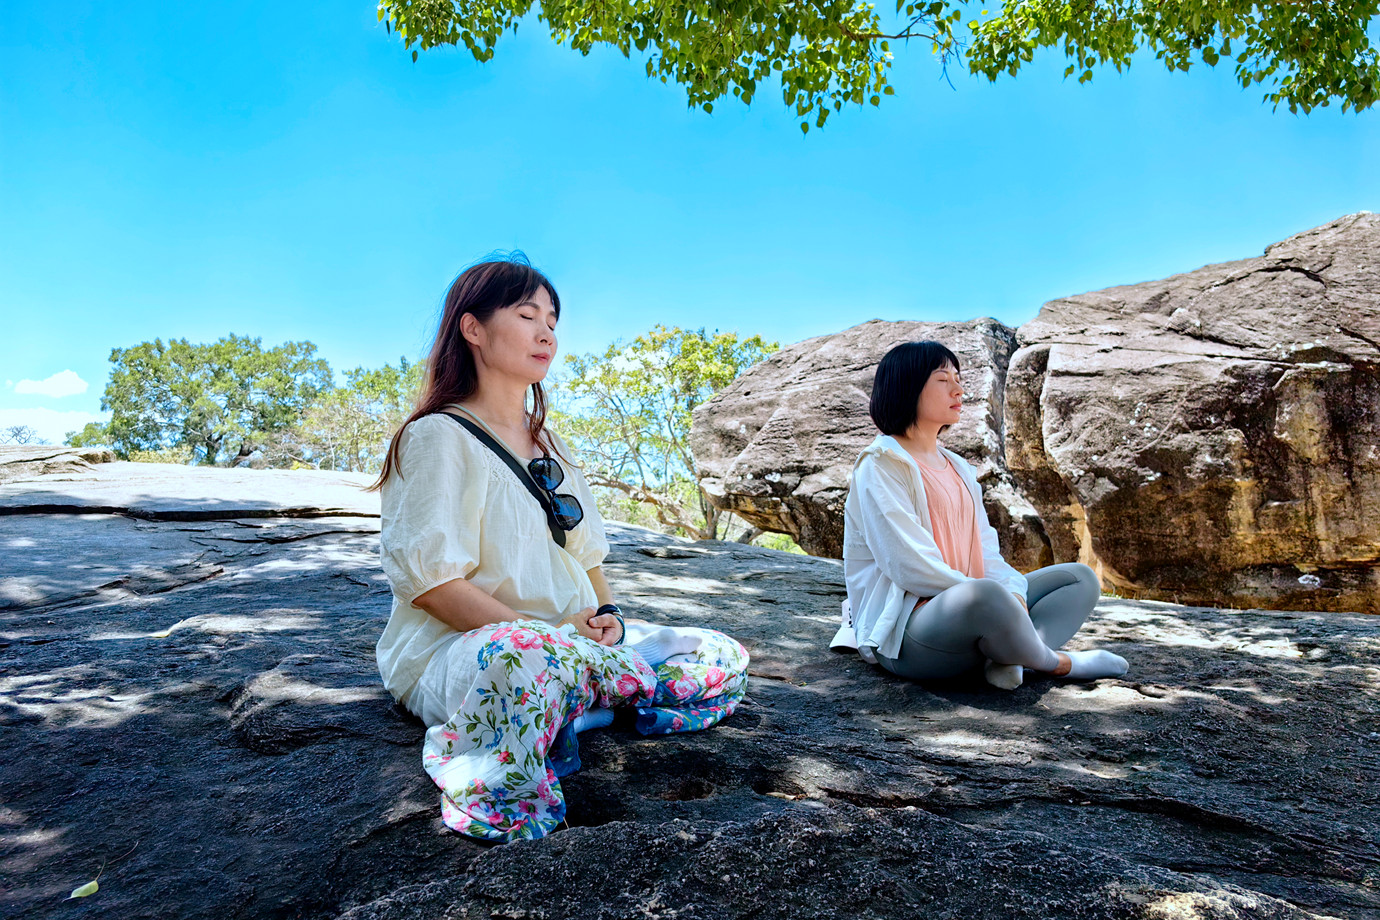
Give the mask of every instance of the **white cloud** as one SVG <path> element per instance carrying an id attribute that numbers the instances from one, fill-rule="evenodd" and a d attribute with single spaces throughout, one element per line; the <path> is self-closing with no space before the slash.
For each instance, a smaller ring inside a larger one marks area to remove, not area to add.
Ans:
<path id="1" fill-rule="evenodd" d="M 88 383 L 82 379 L 69 368 L 40 381 L 22 379 L 15 384 L 14 390 L 16 394 L 31 394 L 58 398 L 76 395 L 86 392 L 89 387 Z"/>
<path id="2" fill-rule="evenodd" d="M 26 425 L 37 431 L 39 441 L 56 445 L 63 443 L 68 432 L 81 430 L 88 422 L 106 420 L 103 416 L 93 413 L 81 411 L 61 411 L 45 408 L 0 408 L 0 433 L 12 426 Z"/>

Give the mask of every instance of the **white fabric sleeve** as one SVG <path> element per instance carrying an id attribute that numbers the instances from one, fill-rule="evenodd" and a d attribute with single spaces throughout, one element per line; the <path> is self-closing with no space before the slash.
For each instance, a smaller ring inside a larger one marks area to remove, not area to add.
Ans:
<path id="1" fill-rule="evenodd" d="M 860 464 L 854 473 L 853 488 L 856 492 L 867 545 L 883 574 L 894 584 L 919 597 L 931 597 L 954 585 L 970 580 L 968 576 L 947 565 L 931 533 L 922 524 L 907 487 L 895 470 L 873 458 Z"/>
<path id="2" fill-rule="evenodd" d="M 481 458 L 475 456 L 468 437 L 452 419 L 433 414 L 412 422 L 400 435 L 400 464 L 382 488 L 381 563 L 397 597 L 407 603 L 442 583 L 467 576 L 477 568 L 488 471 Z"/>
<path id="3" fill-rule="evenodd" d="M 562 438 L 551 432 L 566 479 L 557 492 L 568 492 L 577 498 L 583 511 L 583 518 L 580 524 L 566 534 L 566 549 L 586 571 L 602 564 L 610 549 L 602 517 L 599 512 L 596 500 L 570 448 Z"/>
<path id="4" fill-rule="evenodd" d="M 977 488 L 977 502 L 975 512 L 975 520 L 978 530 L 983 552 L 984 573 L 985 577 L 995 580 L 1024 601 L 1027 597 L 1028 585 L 1026 577 L 1007 563 L 1001 555 L 999 537 L 986 514 L 981 485 L 977 483 L 975 470 L 964 460 L 966 474 Z"/>

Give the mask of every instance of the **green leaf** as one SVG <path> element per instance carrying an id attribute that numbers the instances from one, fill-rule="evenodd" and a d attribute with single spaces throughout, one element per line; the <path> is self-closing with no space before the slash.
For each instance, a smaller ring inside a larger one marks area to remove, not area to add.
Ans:
<path id="1" fill-rule="evenodd" d="M 94 879 L 73 890 L 66 900 L 84 898 L 94 894 L 99 890 L 98 881 Z"/>

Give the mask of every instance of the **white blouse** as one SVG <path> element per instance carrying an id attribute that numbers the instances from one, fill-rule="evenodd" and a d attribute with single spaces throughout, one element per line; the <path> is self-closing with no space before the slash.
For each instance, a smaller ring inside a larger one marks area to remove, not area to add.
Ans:
<path id="1" fill-rule="evenodd" d="M 397 698 L 402 698 L 422 674 L 434 653 L 461 634 L 412 604 L 417 597 L 446 582 L 462 577 L 525 617 L 554 623 L 599 602 L 586 571 L 601 565 L 609 546 L 595 500 L 579 468 L 565 459 L 572 454 L 564 442 L 553 434 L 565 480 L 556 491 L 575 495 L 584 511 L 583 521 L 567 534 L 565 549 L 552 540 L 544 509 L 504 462 L 453 418 L 430 414 L 409 424 L 400 436 L 401 463 L 382 487 L 381 561 L 394 593 L 391 616 L 375 650 L 384 685 Z"/>
<path id="2" fill-rule="evenodd" d="M 898 658 L 907 621 L 919 600 L 934 596 L 952 586 L 972 579 L 946 564 L 935 541 L 922 477 L 914 458 L 891 436 L 880 435 L 859 455 L 850 478 L 850 489 L 845 505 L 844 568 L 854 645 L 865 660 L 875 661 L 874 649 L 891 659 Z M 1024 599 L 1028 590 L 1025 577 L 1001 558 L 998 536 L 987 517 L 974 470 L 965 460 L 942 446 L 939 451 L 952 462 L 972 497 L 983 553 L 985 575 Z M 835 639 L 836 646 L 850 643 Z"/>

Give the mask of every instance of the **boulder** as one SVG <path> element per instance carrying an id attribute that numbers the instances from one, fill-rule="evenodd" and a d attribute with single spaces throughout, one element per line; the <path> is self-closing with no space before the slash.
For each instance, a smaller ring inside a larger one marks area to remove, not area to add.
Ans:
<path id="1" fill-rule="evenodd" d="M 694 411 L 691 440 L 701 486 L 714 506 L 732 512 L 763 529 L 791 534 L 808 553 L 839 558 L 843 542 L 842 509 L 856 455 L 878 434 L 867 412 L 876 365 L 887 351 L 901 342 L 929 339 L 944 342 L 958 356 L 967 393 L 962 420 L 945 434 L 945 443 L 970 460 L 977 469 L 990 519 L 1001 537 L 1004 555 L 1016 566 L 1027 570 L 1050 564 L 1053 559 L 1038 516 L 1014 486 L 1004 467 L 1003 438 L 1005 371 L 1015 345 L 1014 331 L 989 318 L 966 323 L 868 322 L 833 335 L 814 338 L 784 348 L 740 377 Z"/>
<path id="2" fill-rule="evenodd" d="M 83 473 L 90 471 L 95 464 L 111 462 L 115 459 L 114 452 L 107 448 L 77 448 L 43 445 L 0 445 L 0 483 L 40 475 Z"/>
<path id="3" fill-rule="evenodd" d="M 136 465 L 118 465 L 103 479 L 46 478 L 0 486 L 11 513 L 0 516 L 0 838 L 0 917 L 430 920 L 445 918 L 915 918 L 1360 918 L 1380 915 L 1380 712 L 1375 705 L 1380 620 L 1368 617 L 1212 609 L 1106 597 L 1073 646 L 1110 645 L 1132 662 L 1126 678 L 1087 684 L 1034 680 L 1008 694 L 974 681 L 912 685 L 827 648 L 844 592 L 839 562 L 730 543 L 695 543 L 612 524 L 607 576 L 627 609 L 657 621 L 718 627 L 738 637 L 753 654 L 748 697 L 734 716 L 706 732 L 648 738 L 612 729 L 581 735 L 582 771 L 564 780 L 570 827 L 543 839 L 490 848 L 447 831 L 421 760 L 422 726 L 395 706 L 379 686 L 372 650 L 389 612 L 390 592 L 378 565 L 376 496 L 305 473 L 303 495 L 276 494 L 281 507 L 322 516 L 271 517 L 235 470 L 202 471 L 225 482 L 164 477 Z M 81 901 L 63 900 L 100 871 L 99 892 Z M 326 514 L 358 502 L 356 515 Z M 109 506 L 118 493 L 135 507 Z"/>
<path id="4" fill-rule="evenodd" d="M 1006 461 L 1021 489 L 1038 511 L 1057 559 L 1086 561 L 1100 572 L 1104 586 L 1125 595 L 1202 604 L 1380 612 L 1380 308 L 1380 216 L 1362 212 L 1272 245 L 1261 257 L 1214 265 L 1170 278 L 1051 301 L 1020 331 L 1006 386 Z"/>
<path id="5" fill-rule="evenodd" d="M 713 503 L 770 530 L 790 533 L 811 554 L 841 555 L 843 504 L 853 457 L 874 433 L 865 412 L 871 380 L 881 354 L 898 341 L 927 337 L 950 343 L 963 359 L 971 409 L 943 441 L 977 464 L 988 510 L 1009 562 L 1026 571 L 1052 562 L 1083 561 L 1097 569 L 1106 589 L 1128 596 L 1216 605 L 1380 612 L 1380 371 L 1380 216 L 1360 212 L 1275 244 L 1262 257 L 1215 265 L 1165 279 L 1051 301 L 1015 335 L 989 319 L 966 324 L 871 323 L 790 346 L 751 370 L 695 412 L 692 442 L 704 488 Z"/>

